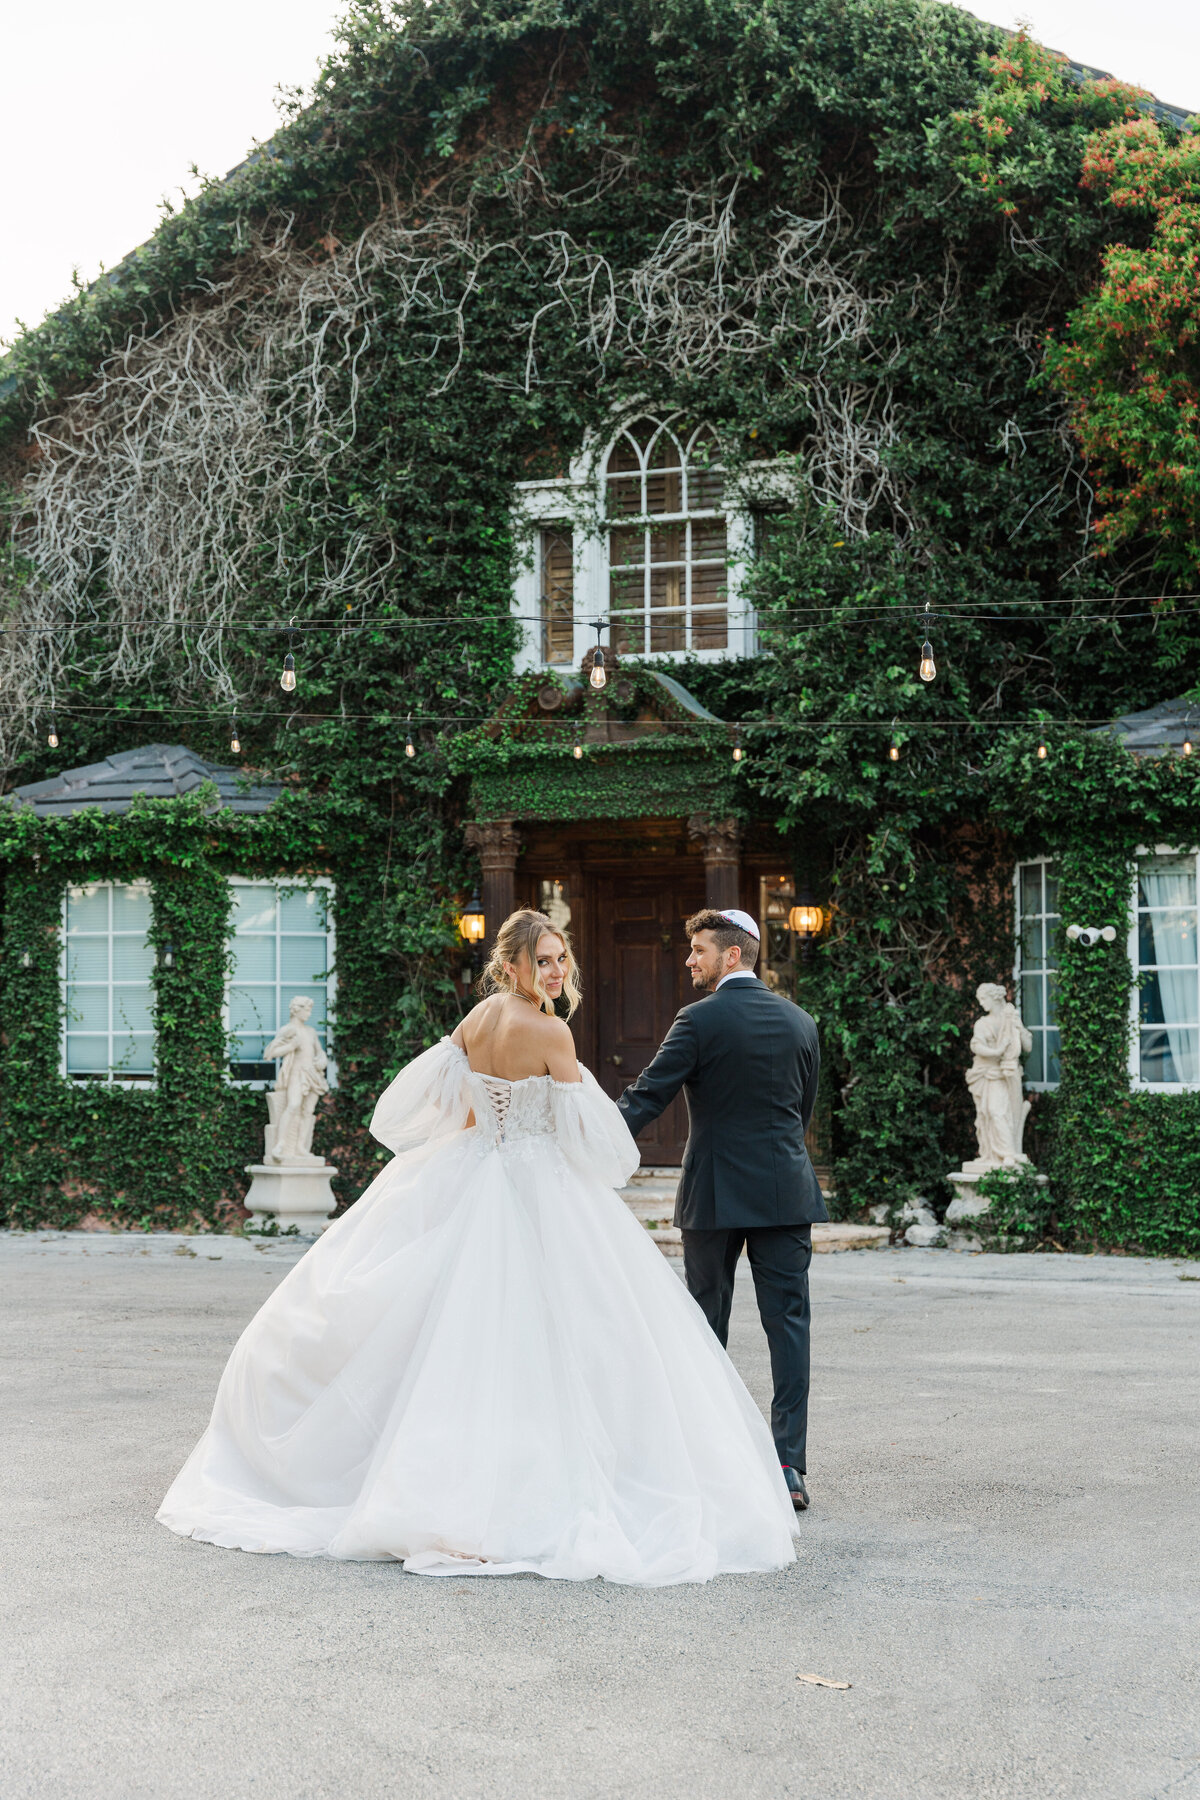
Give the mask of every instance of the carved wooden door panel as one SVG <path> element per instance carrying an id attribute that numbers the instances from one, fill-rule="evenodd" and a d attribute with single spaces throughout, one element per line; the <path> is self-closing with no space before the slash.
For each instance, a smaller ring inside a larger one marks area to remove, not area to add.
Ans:
<path id="1" fill-rule="evenodd" d="M 615 1099 L 652 1059 L 679 1007 L 695 996 L 685 964 L 688 949 L 683 920 L 703 905 L 703 876 L 597 877 L 595 894 L 596 988 L 598 1007 L 598 1078 L 607 1093 Z M 686 1108 L 679 1098 L 639 1138 L 643 1164 L 678 1165 L 687 1135 Z"/>

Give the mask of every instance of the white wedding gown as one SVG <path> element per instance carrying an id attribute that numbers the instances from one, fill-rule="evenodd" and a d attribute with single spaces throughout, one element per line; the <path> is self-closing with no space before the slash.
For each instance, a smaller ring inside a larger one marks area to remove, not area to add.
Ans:
<path id="1" fill-rule="evenodd" d="M 615 1190 L 635 1169 L 639 1155 L 618 1110 L 586 1071 L 581 1085 L 537 1077 L 511 1083 L 474 1073 L 462 1051 L 446 1039 L 405 1068 L 380 1099 L 370 1128 L 397 1156 L 291 1270 L 241 1335 L 221 1379 L 210 1424 L 165 1498 L 157 1519 L 179 1534 L 242 1550 L 402 1561 L 408 1571 L 452 1575 L 515 1573 L 657 1585 L 777 1568 L 794 1561 L 795 1516 L 767 1426 L 695 1302 Z"/>

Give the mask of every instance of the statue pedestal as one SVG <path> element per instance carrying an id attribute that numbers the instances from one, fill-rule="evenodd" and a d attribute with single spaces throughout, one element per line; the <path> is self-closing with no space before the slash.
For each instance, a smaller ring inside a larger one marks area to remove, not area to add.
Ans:
<path id="1" fill-rule="evenodd" d="M 946 1225 L 957 1225 L 960 1221 L 977 1218 L 988 1211 L 989 1201 L 978 1194 L 976 1183 L 980 1179 L 979 1175 L 956 1171 L 946 1176 L 954 1190 L 954 1197 L 947 1209 L 945 1219 Z"/>
<path id="2" fill-rule="evenodd" d="M 329 1181 L 338 1172 L 334 1166 L 319 1163 L 312 1165 L 248 1165 L 245 1171 L 253 1177 L 245 1202 L 256 1224 L 275 1220 L 281 1231 L 294 1226 L 301 1233 L 316 1234 L 324 1230 L 337 1203 Z"/>
<path id="3" fill-rule="evenodd" d="M 981 1178 L 981 1172 L 959 1171 L 948 1173 L 947 1178 L 955 1190 L 955 1196 L 947 1209 L 944 1222 L 949 1234 L 951 1248 L 977 1250 L 982 1248 L 981 1240 L 970 1231 L 971 1223 L 986 1215 L 990 1206 L 989 1200 L 978 1193 L 977 1183 Z M 1043 1174 L 1036 1174 L 1035 1179 L 1040 1187 L 1047 1186 L 1049 1178 Z"/>
<path id="4" fill-rule="evenodd" d="M 962 1170 L 949 1173 L 946 1178 L 954 1187 L 955 1197 L 951 1202 L 945 1215 L 945 1222 L 949 1225 L 956 1225 L 965 1220 L 971 1220 L 986 1214 L 989 1209 L 989 1201 L 979 1195 L 977 1185 L 983 1173 L 999 1172 L 1000 1164 L 994 1170 L 978 1171 Z M 1035 1180 L 1041 1188 L 1048 1184 L 1048 1176 L 1037 1173 Z"/>

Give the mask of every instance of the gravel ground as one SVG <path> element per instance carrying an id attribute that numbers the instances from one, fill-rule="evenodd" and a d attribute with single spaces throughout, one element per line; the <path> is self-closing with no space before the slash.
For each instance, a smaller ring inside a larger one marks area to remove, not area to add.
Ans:
<path id="1" fill-rule="evenodd" d="M 1200 1266 L 1111 1258 L 973 1256 L 909 1250 L 839 1254 L 814 1263 L 813 1510 L 805 1517 L 803 1560 L 787 1572 L 656 1591 L 518 1579 L 429 1580 L 386 1566 L 248 1556 L 177 1539 L 152 1522 L 162 1492 L 203 1426 L 219 1371 L 238 1332 L 304 1246 L 285 1241 L 0 1234 L 0 1502 L 4 1517 L 0 1634 L 0 1790 L 5 1800 L 391 1800 L 395 1797 L 648 1797 L 867 1796 L 869 1800 L 1200 1799 L 1200 1709 L 1196 1701 Z M 767 1399 L 768 1367 L 748 1281 L 740 1281 L 730 1350 L 760 1403 Z M 799 1684 L 800 1671 L 852 1682 L 848 1692 Z"/>

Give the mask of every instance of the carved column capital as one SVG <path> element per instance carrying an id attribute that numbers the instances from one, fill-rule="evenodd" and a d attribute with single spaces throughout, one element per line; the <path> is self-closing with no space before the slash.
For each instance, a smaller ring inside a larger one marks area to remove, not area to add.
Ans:
<path id="1" fill-rule="evenodd" d="M 520 847 L 520 838 L 514 827 L 514 817 L 510 815 L 501 818 L 469 822 L 465 828 L 465 840 L 468 846 L 478 852 L 484 874 L 514 870 Z"/>
<path id="2" fill-rule="evenodd" d="M 701 842 L 704 856 L 706 884 L 706 906 L 724 911 L 739 904 L 741 823 L 733 816 L 715 818 L 708 814 L 697 812 L 688 818 L 688 836 Z"/>
<path id="3" fill-rule="evenodd" d="M 742 828 L 739 820 L 731 816 L 716 818 L 698 811 L 690 816 L 687 823 L 689 837 L 702 843 L 706 865 L 737 867 L 739 863 Z"/>

